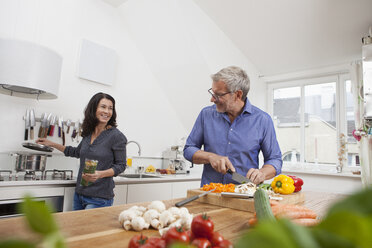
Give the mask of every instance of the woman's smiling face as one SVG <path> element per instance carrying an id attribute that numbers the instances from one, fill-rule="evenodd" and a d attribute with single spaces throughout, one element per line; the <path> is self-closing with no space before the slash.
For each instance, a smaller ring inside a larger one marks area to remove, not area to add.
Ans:
<path id="1" fill-rule="evenodd" d="M 113 113 L 113 102 L 105 98 L 102 99 L 101 99 L 97 107 L 96 113 L 96 117 L 98 120 L 100 125 L 101 124 L 106 124 L 106 126 L 108 122 L 111 118 Z"/>

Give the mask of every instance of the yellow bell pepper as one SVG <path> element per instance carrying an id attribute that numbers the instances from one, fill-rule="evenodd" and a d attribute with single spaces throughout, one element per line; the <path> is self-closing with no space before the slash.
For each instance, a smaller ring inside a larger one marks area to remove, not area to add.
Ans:
<path id="1" fill-rule="evenodd" d="M 285 175 L 281 174 L 274 178 L 273 182 L 272 180 L 271 186 L 275 193 L 286 194 L 290 194 L 294 192 L 295 188 L 293 179 Z"/>

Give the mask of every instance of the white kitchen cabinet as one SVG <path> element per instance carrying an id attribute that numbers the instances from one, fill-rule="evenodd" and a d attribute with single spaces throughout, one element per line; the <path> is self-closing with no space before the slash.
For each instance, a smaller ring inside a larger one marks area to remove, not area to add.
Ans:
<path id="1" fill-rule="evenodd" d="M 75 190 L 75 186 L 73 187 L 65 187 L 64 190 L 64 197 L 63 210 L 64 212 L 73 210 L 73 202 Z M 113 205 L 117 205 L 126 204 L 127 190 L 127 185 L 117 185 L 114 189 L 114 195 L 115 193 L 114 201 Z"/>
<path id="2" fill-rule="evenodd" d="M 200 188 L 200 181 L 184 181 L 182 182 L 178 182 L 172 183 L 172 197 L 173 199 L 178 198 L 182 198 L 187 197 L 187 190 L 190 189 L 195 189 Z"/>
<path id="3" fill-rule="evenodd" d="M 114 200 L 113 205 L 119 205 L 126 204 L 127 202 L 127 195 L 128 185 L 115 185 L 114 191 L 115 197 L 114 195 Z"/>
<path id="4" fill-rule="evenodd" d="M 127 203 L 144 202 L 156 200 L 164 200 L 171 199 L 172 197 L 172 183 L 149 183 L 147 184 L 129 184 L 128 186 L 127 197 Z"/>
<path id="5" fill-rule="evenodd" d="M 63 208 L 63 212 L 70 211 L 74 210 L 73 209 L 73 202 L 75 190 L 75 186 L 71 187 L 65 187 L 64 190 L 64 195 Z"/>

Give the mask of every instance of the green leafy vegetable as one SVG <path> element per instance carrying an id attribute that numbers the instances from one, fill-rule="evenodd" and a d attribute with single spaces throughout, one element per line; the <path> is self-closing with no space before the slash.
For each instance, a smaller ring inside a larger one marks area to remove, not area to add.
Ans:
<path id="1" fill-rule="evenodd" d="M 235 244 L 234 248 L 269 248 L 273 247 L 298 248 L 318 248 L 320 247 L 315 241 L 312 237 L 310 231 L 303 227 L 299 226 L 285 219 L 281 219 L 275 222 L 266 220 L 261 222 L 253 229 L 249 231 Z"/>
<path id="2" fill-rule="evenodd" d="M 59 231 L 58 227 L 51 213 L 52 209 L 47 204 L 33 200 L 30 196 L 25 196 L 24 199 L 19 208 L 19 212 L 24 214 L 27 222 L 31 230 L 41 235 L 42 237 L 42 241 L 41 245 L 32 243 L 27 241 L 17 240 L 12 240 L 0 241 L 0 248 L 33 248 L 37 247 L 50 248 L 65 248 L 66 244 L 64 238 Z"/>
<path id="3" fill-rule="evenodd" d="M 17 240 L 7 240 L 5 241 L 0 241 L 0 248 L 36 248 L 36 245 L 25 241 Z"/>
<path id="4" fill-rule="evenodd" d="M 52 212 L 48 205 L 43 202 L 33 201 L 30 196 L 25 196 L 24 200 L 20 206 L 20 212 L 24 213 L 27 219 L 29 225 L 32 230 L 39 233 L 44 235 L 51 234 L 57 231 L 58 229 L 56 224 L 51 213 Z"/>
<path id="5" fill-rule="evenodd" d="M 330 248 L 358 248 L 356 247 L 368 248 L 372 247 L 372 237 L 371 233 L 372 227 L 372 188 L 367 188 L 344 199 L 333 205 L 329 210 L 325 218 L 318 226 L 310 228 L 297 225 L 288 220 L 282 219 L 274 221 L 261 220 L 253 229 L 247 231 L 238 241 L 235 247 L 240 248 L 246 247 L 249 248 L 264 248 L 268 247 L 285 248 L 315 248 L 319 247 Z"/>

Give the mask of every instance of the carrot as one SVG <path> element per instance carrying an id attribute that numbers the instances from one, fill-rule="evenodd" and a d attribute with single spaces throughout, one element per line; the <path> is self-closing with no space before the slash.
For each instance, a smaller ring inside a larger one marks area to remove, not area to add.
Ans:
<path id="1" fill-rule="evenodd" d="M 253 225 L 257 224 L 257 218 L 253 217 L 251 218 L 250 218 L 248 222 L 250 226 L 255 226 Z"/>
<path id="2" fill-rule="evenodd" d="M 295 211 L 310 210 L 307 208 L 302 206 L 294 205 L 286 205 L 280 204 L 276 206 L 272 206 L 272 210 L 275 216 L 277 213 L 288 212 Z"/>
<path id="3" fill-rule="evenodd" d="M 269 200 L 271 207 L 279 205 L 279 202 L 276 200 Z"/>
<path id="4" fill-rule="evenodd" d="M 283 217 L 291 219 L 300 219 L 305 218 L 314 219 L 318 216 L 317 215 L 314 211 L 310 210 L 299 210 L 297 211 L 290 211 L 280 212 L 275 215 L 275 217 L 279 218 Z"/>
<path id="5" fill-rule="evenodd" d="M 305 226 L 312 226 L 317 225 L 320 221 L 319 219 L 305 218 L 301 218 L 299 219 L 295 219 L 291 221 L 293 222 L 300 225 Z"/>

